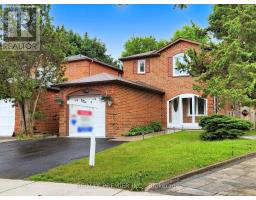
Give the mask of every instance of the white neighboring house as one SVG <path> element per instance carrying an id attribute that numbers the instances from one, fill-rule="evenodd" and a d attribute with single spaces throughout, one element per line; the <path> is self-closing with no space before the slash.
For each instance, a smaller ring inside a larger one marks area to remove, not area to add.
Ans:
<path id="1" fill-rule="evenodd" d="M 0 100 L 0 137 L 3 136 L 12 136 L 15 128 L 15 106 L 14 106 L 12 101 L 10 99 L 8 100 Z"/>

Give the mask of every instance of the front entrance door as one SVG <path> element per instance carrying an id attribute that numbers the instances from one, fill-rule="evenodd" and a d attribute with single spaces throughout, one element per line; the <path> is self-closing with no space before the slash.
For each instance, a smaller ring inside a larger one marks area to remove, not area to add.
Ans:
<path id="1" fill-rule="evenodd" d="M 200 116 L 207 115 L 207 99 L 205 99 L 197 95 L 193 94 L 181 94 L 167 101 L 167 127 L 169 128 L 173 128 L 184 129 L 182 128 L 195 129 L 200 128 L 198 124 L 199 115 Z"/>
<path id="2" fill-rule="evenodd" d="M 179 101 L 179 97 L 177 97 L 171 101 L 171 111 L 172 123 L 172 127 L 179 127 L 181 123 L 181 116 L 180 116 L 181 114 L 180 109 L 181 111 L 181 106 Z"/>

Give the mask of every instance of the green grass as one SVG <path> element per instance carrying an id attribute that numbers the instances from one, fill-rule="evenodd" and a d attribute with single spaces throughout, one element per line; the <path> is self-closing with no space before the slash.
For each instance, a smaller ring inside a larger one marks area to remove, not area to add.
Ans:
<path id="1" fill-rule="evenodd" d="M 201 168 L 217 162 L 223 161 L 230 158 L 256 151 L 256 141 L 243 139 L 218 141 L 210 142 L 199 140 L 199 132 L 194 132 L 183 131 L 173 134 L 163 135 L 136 142 L 125 143 L 116 147 L 97 153 L 96 158 L 96 164 L 94 168 L 88 167 L 88 158 L 84 158 L 56 168 L 52 169 L 47 172 L 32 176 L 28 179 L 39 181 L 47 181 L 86 184 L 115 187 L 136 190 L 142 190 L 151 183 L 176 176 L 192 170 Z"/>

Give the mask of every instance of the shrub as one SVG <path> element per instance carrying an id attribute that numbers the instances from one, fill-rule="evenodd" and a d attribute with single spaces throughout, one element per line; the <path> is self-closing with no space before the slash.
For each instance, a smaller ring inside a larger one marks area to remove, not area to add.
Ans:
<path id="1" fill-rule="evenodd" d="M 149 128 L 150 127 L 155 131 L 153 132 L 157 132 L 163 130 L 162 125 L 160 122 L 152 122 L 149 124 Z"/>
<path id="2" fill-rule="evenodd" d="M 126 134 L 129 136 L 143 135 L 142 134 L 142 133 L 146 134 L 160 131 L 162 130 L 162 124 L 159 122 L 152 122 L 148 124 L 143 126 L 136 126 L 130 129 L 128 133 Z"/>
<path id="3" fill-rule="evenodd" d="M 252 123 L 248 121 L 231 117 L 223 115 L 213 115 L 211 116 L 206 116 L 201 118 L 199 124 L 199 125 L 206 131 L 201 134 L 201 139 L 204 140 L 216 140 L 230 138 L 228 139 L 233 139 L 238 137 L 239 136 L 243 135 L 245 130 L 250 130 L 251 126 L 252 128 Z"/>

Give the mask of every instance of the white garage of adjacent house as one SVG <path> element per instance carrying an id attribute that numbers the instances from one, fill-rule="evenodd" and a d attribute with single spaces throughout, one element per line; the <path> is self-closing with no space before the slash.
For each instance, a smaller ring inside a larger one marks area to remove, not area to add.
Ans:
<path id="1" fill-rule="evenodd" d="M 15 125 L 15 108 L 12 103 L 11 100 L 0 100 L 0 136 L 12 136 L 14 131 Z"/>

